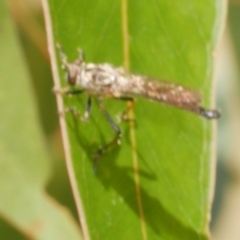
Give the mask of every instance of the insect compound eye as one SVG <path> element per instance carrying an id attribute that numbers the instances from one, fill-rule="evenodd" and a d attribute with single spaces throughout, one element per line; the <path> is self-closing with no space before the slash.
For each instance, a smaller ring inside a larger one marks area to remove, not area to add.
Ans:
<path id="1" fill-rule="evenodd" d="M 68 66 L 67 80 L 70 85 L 75 85 L 77 80 L 78 74 L 78 66 L 74 65 L 76 64 L 72 64 Z"/>

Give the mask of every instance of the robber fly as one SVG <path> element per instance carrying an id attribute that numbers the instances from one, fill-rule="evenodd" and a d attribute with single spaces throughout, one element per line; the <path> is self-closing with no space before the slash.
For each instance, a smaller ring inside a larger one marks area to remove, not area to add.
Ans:
<path id="1" fill-rule="evenodd" d="M 220 117 L 220 112 L 217 110 L 204 108 L 201 104 L 201 96 L 196 92 L 183 86 L 170 82 L 153 79 L 151 77 L 130 73 L 121 67 L 115 67 L 108 63 L 98 64 L 84 62 L 82 49 L 79 49 L 79 58 L 73 62 L 69 63 L 59 44 L 57 46 L 60 51 L 62 65 L 67 70 L 67 78 L 68 84 L 73 88 L 64 89 L 56 92 L 59 92 L 69 94 L 79 94 L 85 92 L 88 94 L 88 98 L 84 115 L 80 117 L 83 121 L 87 120 L 89 116 L 91 107 L 91 100 L 94 95 L 96 97 L 101 110 L 112 127 L 116 134 L 115 138 L 110 142 L 96 151 L 94 158 L 94 163 L 96 167 L 99 157 L 112 145 L 120 141 L 121 135 L 121 130 L 108 113 L 102 103 L 102 98 L 112 98 L 134 102 L 134 97 L 144 97 L 164 104 L 173 106 L 199 115 L 207 119 L 215 119 Z M 72 108 L 68 109 L 75 114 L 81 116 Z M 128 106 L 134 106 L 132 104 Z"/>

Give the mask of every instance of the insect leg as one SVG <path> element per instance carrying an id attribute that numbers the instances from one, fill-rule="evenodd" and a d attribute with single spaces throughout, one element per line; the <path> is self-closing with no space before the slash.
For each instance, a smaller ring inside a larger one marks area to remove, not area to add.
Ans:
<path id="1" fill-rule="evenodd" d="M 61 88 L 54 88 L 53 91 L 55 93 L 70 95 L 75 95 L 83 93 L 85 90 L 83 89 L 77 89 Z"/>
<path id="2" fill-rule="evenodd" d="M 88 119 L 90 115 L 91 107 L 91 98 L 89 95 L 85 106 L 85 111 L 83 116 L 79 113 L 80 112 L 75 109 L 77 108 L 71 107 L 66 108 L 64 112 L 67 113 L 67 112 L 71 112 L 75 117 L 81 121 L 86 122 Z"/>
<path id="3" fill-rule="evenodd" d="M 117 143 L 120 143 L 120 141 L 122 134 L 120 129 L 117 124 L 116 124 L 112 118 L 108 113 L 104 107 L 100 99 L 98 99 L 98 103 L 101 110 L 104 115 L 112 128 L 116 134 L 116 136 L 112 139 L 113 140 L 104 146 L 99 148 L 95 154 L 94 157 L 94 171 L 96 171 L 98 163 L 100 156 L 106 152 L 110 147 Z"/>
<path id="4" fill-rule="evenodd" d="M 65 90 L 64 94 L 75 95 L 83 93 L 85 90 L 83 89 L 65 89 Z"/>
<path id="5" fill-rule="evenodd" d="M 133 108 L 135 103 L 134 98 L 130 97 L 123 97 L 125 96 L 117 98 L 116 99 L 124 101 L 128 101 L 128 105 L 126 109 L 121 113 L 120 118 L 123 121 L 131 121 L 134 119 L 129 119 L 128 114 Z"/>
<path id="6" fill-rule="evenodd" d="M 86 121 L 87 121 L 90 115 L 92 103 L 92 100 L 90 96 L 89 95 L 86 103 L 84 115 L 83 120 Z"/>
<path id="7" fill-rule="evenodd" d="M 91 98 L 92 97 L 88 96 L 87 102 L 86 102 L 84 115 L 82 117 L 81 114 L 73 107 L 69 107 L 64 110 L 64 113 L 70 112 L 80 120 L 83 121 L 87 121 L 89 117 L 91 109 Z M 84 91 L 84 89 L 72 89 L 65 88 L 61 89 L 54 89 L 54 92 L 57 93 L 63 94 L 72 95 L 82 94 Z M 60 114 L 62 114 L 61 112 Z"/>

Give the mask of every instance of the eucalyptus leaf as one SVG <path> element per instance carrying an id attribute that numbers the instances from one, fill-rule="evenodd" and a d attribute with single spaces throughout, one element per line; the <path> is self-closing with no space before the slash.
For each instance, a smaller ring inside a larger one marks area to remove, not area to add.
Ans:
<path id="1" fill-rule="evenodd" d="M 121 145 L 112 147 L 99 161 L 97 173 L 93 173 L 93 156 L 98 148 L 108 143 L 114 136 L 114 132 L 94 101 L 89 122 L 81 122 L 71 114 L 65 114 L 67 130 L 63 129 L 64 137 L 69 146 L 67 155 L 71 156 L 72 185 L 76 187 L 76 203 L 84 210 L 79 212 L 84 235 L 97 239 L 209 239 L 208 226 L 212 192 L 211 175 L 215 172 L 211 170 L 213 166 L 214 138 L 212 130 L 213 123 L 196 115 L 158 103 L 138 98 L 134 107 L 134 121 L 118 123 L 123 133 Z M 207 107 L 211 106 L 213 69 L 214 61 L 213 55 L 220 33 L 223 14 L 223 1 L 219 0 L 188 1 L 184 0 L 164 1 L 160 0 L 144 1 L 112 1 L 108 0 L 94 1 L 61 1 L 51 0 L 50 8 L 52 22 L 53 40 L 49 37 L 52 48 L 56 43 L 60 43 L 70 62 L 78 58 L 77 47 L 84 49 L 86 62 L 111 64 L 115 66 L 123 66 L 132 72 L 170 81 L 195 89 L 203 96 L 203 105 Z M 74 107 L 83 115 L 87 94 L 76 96 L 63 96 L 64 108 Z M 113 99 L 104 99 L 104 105 L 114 120 L 126 108 L 126 104 Z M 60 67 L 60 55 L 55 48 L 58 61 L 62 87 L 67 87 L 64 72 Z"/>

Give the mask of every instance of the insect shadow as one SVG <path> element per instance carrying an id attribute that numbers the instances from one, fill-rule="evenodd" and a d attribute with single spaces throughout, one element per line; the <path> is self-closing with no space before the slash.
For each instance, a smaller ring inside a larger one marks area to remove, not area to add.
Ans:
<path id="1" fill-rule="evenodd" d="M 99 165 L 97 171 L 94 175 L 107 191 L 111 189 L 115 190 L 119 196 L 140 219 L 141 217 L 138 205 L 138 200 L 136 196 L 136 184 L 134 180 L 134 172 L 133 168 L 121 166 L 118 165 L 116 160 L 119 156 L 120 147 L 115 146 L 101 157 L 101 162 L 105 163 Z M 160 199 L 152 196 L 149 193 L 142 185 L 139 185 L 139 190 L 143 204 L 144 217 L 147 225 L 149 225 L 156 234 L 160 236 L 169 235 L 173 237 L 181 236 L 185 239 L 197 239 L 204 236 L 199 236 L 194 230 L 187 227 L 165 208 Z M 72 116 L 72 118 L 67 121 L 69 127 L 73 130 L 77 140 L 77 145 L 83 149 L 86 149 L 86 155 L 92 165 L 92 155 L 90 153 L 89 149 L 95 149 L 98 144 L 90 141 L 88 137 L 84 135 L 80 128 L 83 124 L 79 124 L 79 120 Z M 157 181 L 157 176 L 152 172 L 144 171 L 140 169 L 138 173 L 140 177 L 142 177 L 150 181 Z M 105 138 L 102 132 L 94 118 L 91 121 L 91 125 L 94 125 L 94 128 L 98 129 L 98 135 L 104 142 Z M 147 211 L 144 211 L 144 204 L 147 204 Z M 175 231 L 171 231 L 174 225 Z M 122 141 L 126 141 L 125 137 Z M 127 134 L 123 134 L 127 137 Z"/>

